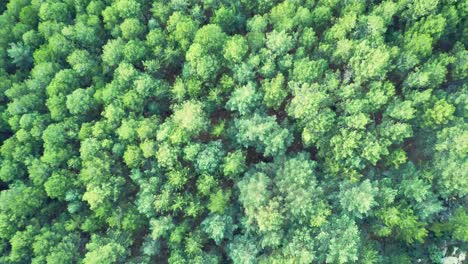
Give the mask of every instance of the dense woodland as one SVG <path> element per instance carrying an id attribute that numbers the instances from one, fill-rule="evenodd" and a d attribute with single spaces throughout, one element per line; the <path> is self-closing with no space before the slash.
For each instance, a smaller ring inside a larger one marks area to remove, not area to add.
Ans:
<path id="1" fill-rule="evenodd" d="M 66 264 L 175 263 L 303 264 L 308 263 L 442 263 L 444 258 L 466 252 L 468 237 L 468 122 L 468 51 L 467 0 L 198 0 L 2 0 L 0 10 L 0 263 Z"/>

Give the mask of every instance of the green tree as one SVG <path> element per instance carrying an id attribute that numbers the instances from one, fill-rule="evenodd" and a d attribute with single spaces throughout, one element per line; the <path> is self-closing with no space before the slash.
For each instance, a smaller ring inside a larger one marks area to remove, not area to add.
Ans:
<path id="1" fill-rule="evenodd" d="M 264 88 L 265 94 L 263 99 L 264 101 L 266 106 L 270 107 L 276 110 L 278 109 L 287 95 L 287 91 L 284 86 L 285 86 L 285 80 L 284 76 L 280 73 L 274 78 L 265 82 L 262 85 L 263 90 Z"/>
<path id="2" fill-rule="evenodd" d="M 257 113 L 255 113 L 251 118 L 244 118 L 236 120 L 235 125 L 238 130 L 238 132 L 236 136 L 237 142 L 243 146 L 247 147 L 251 146 L 255 148 L 266 156 L 275 156 L 284 153 L 291 142 L 291 138 L 288 130 L 280 126 L 276 121 L 274 117 L 268 116 L 263 116 Z"/>
<path id="3" fill-rule="evenodd" d="M 144 27 L 138 19 L 134 18 L 128 18 L 124 20 L 120 26 L 123 38 L 129 40 L 137 38 L 142 34 L 145 29 L 144 28 Z"/>
<path id="4" fill-rule="evenodd" d="M 67 57 L 67 61 L 78 74 L 78 75 L 83 76 L 87 76 L 94 75 L 94 74 L 96 70 L 97 64 L 94 60 L 89 52 L 85 50 L 75 50 L 74 52 Z"/>
<path id="5" fill-rule="evenodd" d="M 321 241 L 325 242 L 322 247 L 326 254 L 325 261 L 331 263 L 344 263 L 353 262 L 358 260 L 359 244 L 360 239 L 359 236 L 359 231 L 355 222 L 347 217 L 345 216 L 338 217 L 328 225 L 328 232 L 321 233 L 318 238 Z"/>
<path id="6" fill-rule="evenodd" d="M 203 80 L 211 80 L 216 76 L 221 67 L 220 62 L 221 52 L 227 39 L 226 35 L 219 26 L 212 24 L 200 28 L 196 33 L 193 42 L 186 54 L 186 59 L 189 64 L 191 71 L 192 71 Z"/>
<path id="7" fill-rule="evenodd" d="M 214 240 L 217 245 L 220 245 L 224 238 L 229 239 L 233 236 L 232 235 L 235 228 L 232 217 L 228 216 L 222 216 L 217 214 L 207 217 L 202 223 L 202 227 L 204 232 L 206 232 L 209 237 Z"/>
<path id="8" fill-rule="evenodd" d="M 19 68 L 26 69 L 30 67 L 32 63 L 31 49 L 28 46 L 21 43 L 13 43 L 8 50 L 8 56 L 12 59 L 12 63 L 16 65 Z"/>
<path id="9" fill-rule="evenodd" d="M 231 62 L 232 63 L 237 63 L 241 62 L 243 58 L 244 58 L 248 51 L 248 44 L 244 37 L 240 36 L 241 35 L 238 35 L 231 37 L 227 42 L 224 48 L 224 58 Z"/>
<path id="10" fill-rule="evenodd" d="M 52 198 L 56 198 L 60 200 L 61 200 L 65 199 L 65 195 L 66 193 L 72 186 L 73 181 L 68 178 L 73 178 L 72 174 L 66 171 L 64 171 L 60 173 L 52 173 L 51 177 L 44 183 L 45 191 L 46 191 L 48 196 Z"/>
<path id="11" fill-rule="evenodd" d="M 372 207 L 376 205 L 374 197 L 377 195 L 378 189 L 372 185 L 372 184 L 369 180 L 365 180 L 359 185 L 354 187 L 348 188 L 344 187 L 340 193 L 340 201 L 341 205 L 346 212 L 360 216 L 367 214 Z"/>

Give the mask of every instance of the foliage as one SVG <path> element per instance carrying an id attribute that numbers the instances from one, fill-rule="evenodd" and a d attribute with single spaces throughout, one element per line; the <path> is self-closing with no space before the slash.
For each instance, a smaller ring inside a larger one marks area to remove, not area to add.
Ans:
<path id="1" fill-rule="evenodd" d="M 466 49 L 466 0 L 394 0 L 372 1 L 303 0 L 164 1 L 160 0 L 0 0 L 0 263 L 261 263 L 441 263 L 449 256 L 467 252 L 468 137 L 467 114 L 468 91 L 468 53 Z"/>

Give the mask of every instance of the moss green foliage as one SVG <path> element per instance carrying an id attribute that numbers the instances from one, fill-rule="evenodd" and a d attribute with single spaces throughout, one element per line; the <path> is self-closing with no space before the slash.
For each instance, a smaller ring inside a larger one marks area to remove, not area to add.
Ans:
<path id="1" fill-rule="evenodd" d="M 468 250 L 468 143 L 467 106 L 468 100 L 467 1 L 460 0 L 115 0 L 0 0 L 0 263 L 12 264 L 73 263 L 173 263 L 296 264 L 319 263 L 442 263 L 444 258 Z"/>

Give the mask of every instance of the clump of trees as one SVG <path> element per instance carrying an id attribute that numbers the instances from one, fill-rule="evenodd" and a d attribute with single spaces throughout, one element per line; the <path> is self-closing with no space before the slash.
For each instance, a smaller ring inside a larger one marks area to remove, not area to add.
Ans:
<path id="1" fill-rule="evenodd" d="M 468 239 L 468 164 L 467 85 L 468 61 L 466 26 L 466 0 L 401 0 L 363 1 L 311 0 L 160 1 L 136 0 L 10 0 L 0 2 L 0 263 L 330 263 L 443 263 L 443 258 L 466 250 Z"/>

